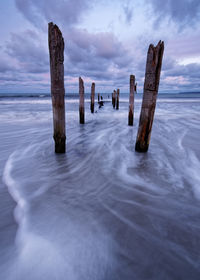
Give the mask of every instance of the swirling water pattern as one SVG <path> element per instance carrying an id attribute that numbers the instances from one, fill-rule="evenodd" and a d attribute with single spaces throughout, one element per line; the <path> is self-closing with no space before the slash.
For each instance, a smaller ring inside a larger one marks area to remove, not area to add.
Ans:
<path id="1" fill-rule="evenodd" d="M 86 280 L 115 279 L 199 279 L 200 271 L 199 254 L 200 248 L 199 225 L 200 205 L 200 153 L 199 149 L 200 125 L 200 99 L 173 99 L 167 98 L 158 100 L 149 151 L 145 154 L 139 154 L 134 151 L 141 102 L 138 98 L 136 102 L 134 127 L 128 127 L 128 103 L 126 98 L 121 100 L 119 111 L 113 110 L 109 100 L 102 109 L 96 108 L 96 113 L 92 115 L 89 111 L 89 99 L 86 103 L 86 122 L 84 126 L 78 124 L 78 104 L 77 99 L 66 100 L 66 121 L 67 151 L 65 155 L 55 155 L 52 137 L 52 119 L 50 98 L 7 98 L 0 101 L 1 161 L 0 159 L 1 183 L 0 197 L 3 202 L 1 206 L 0 235 L 2 241 L 0 263 L 0 279 L 16 280 L 55 279 Z"/>

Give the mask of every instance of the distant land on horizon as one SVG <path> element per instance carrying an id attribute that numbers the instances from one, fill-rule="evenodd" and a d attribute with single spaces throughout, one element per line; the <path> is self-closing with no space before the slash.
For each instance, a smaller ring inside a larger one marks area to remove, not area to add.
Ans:
<path id="1" fill-rule="evenodd" d="M 28 93 L 22 92 L 18 92 L 16 93 L 0 93 L 0 97 L 50 97 L 51 95 L 51 93 L 35 93 L 31 92 L 33 93 L 26 92 Z M 188 95 L 192 94 L 197 95 L 195 94 L 200 95 L 200 91 L 193 91 L 189 92 L 160 92 L 159 91 L 158 96 L 161 95 L 182 95 L 186 94 Z M 70 97 L 77 96 L 80 94 L 77 92 L 65 93 L 66 98 L 68 96 Z M 97 90 L 96 95 L 99 93 L 103 95 L 109 95 L 112 93 L 110 92 L 104 92 L 98 91 Z M 129 95 L 129 93 L 127 92 L 121 92 L 120 95 Z M 142 97 L 143 92 L 137 92 L 136 96 L 139 95 L 141 95 Z M 85 95 L 88 97 L 90 94 L 90 92 L 85 92 Z"/>

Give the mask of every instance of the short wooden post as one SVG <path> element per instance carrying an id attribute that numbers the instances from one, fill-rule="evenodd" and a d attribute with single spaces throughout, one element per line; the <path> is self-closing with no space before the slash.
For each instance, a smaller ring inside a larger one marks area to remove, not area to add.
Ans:
<path id="1" fill-rule="evenodd" d="M 142 104 L 139 124 L 137 138 L 135 148 L 136 151 L 141 152 L 147 152 L 150 141 L 151 131 L 153 122 L 157 96 L 159 85 L 161 68 L 164 49 L 164 42 L 159 41 L 159 42 L 155 48 L 152 44 L 149 47 L 147 56 L 146 69 L 144 87 L 143 101 Z"/>
<path id="2" fill-rule="evenodd" d="M 54 133 L 53 137 L 55 142 L 55 153 L 65 153 L 65 144 L 66 140 L 65 129 L 65 99 L 64 76 L 64 64 L 63 66 L 64 58 L 64 40 L 62 34 L 57 25 L 56 25 L 51 22 L 48 25 L 48 40 L 49 46 L 50 64 L 51 86 L 51 93 L 53 112 L 53 121 Z"/>
<path id="3" fill-rule="evenodd" d="M 80 124 L 84 124 L 85 123 L 84 112 L 84 83 L 81 77 L 79 77 L 79 110 Z"/>
<path id="4" fill-rule="evenodd" d="M 119 95 L 120 91 L 121 90 L 117 89 L 116 100 L 116 110 L 119 110 Z"/>
<path id="5" fill-rule="evenodd" d="M 116 90 L 114 90 L 113 95 L 113 108 L 115 108 L 116 102 Z"/>
<path id="6" fill-rule="evenodd" d="M 91 113 L 94 113 L 94 109 L 95 97 L 95 83 L 92 83 L 91 90 L 91 103 L 90 110 L 91 108 Z"/>
<path id="7" fill-rule="evenodd" d="M 129 104 L 129 108 L 128 123 L 129 126 L 133 126 L 134 116 L 134 99 L 135 83 L 135 77 L 134 75 L 130 75 L 130 89 Z"/>

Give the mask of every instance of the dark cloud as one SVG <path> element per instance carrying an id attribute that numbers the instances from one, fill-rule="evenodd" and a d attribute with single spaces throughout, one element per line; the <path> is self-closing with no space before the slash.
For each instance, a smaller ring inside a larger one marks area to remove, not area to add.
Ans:
<path id="1" fill-rule="evenodd" d="M 138 83 L 140 93 L 143 89 L 147 51 L 149 44 L 164 38 L 157 38 L 161 33 L 148 31 L 135 38 L 134 33 L 129 35 L 133 37 L 133 42 L 123 43 L 111 32 L 100 32 L 92 33 L 77 26 L 90 10 L 96 0 L 15 0 L 17 8 L 24 16 L 29 21 L 37 27 L 37 32 L 30 30 L 19 33 L 13 33 L 10 40 L 6 44 L 0 51 L 6 48 L 7 59 L 3 59 L 3 54 L 0 60 L 1 84 L 23 86 L 27 87 L 44 88 L 48 91 L 50 87 L 49 76 L 49 60 L 47 36 L 47 23 L 51 21 L 55 22 L 60 28 L 63 34 L 65 41 L 65 72 L 66 88 L 73 86 L 78 92 L 78 76 L 84 77 L 87 86 L 90 86 L 88 81 L 95 81 L 98 86 L 103 88 L 120 86 L 129 89 L 129 75 L 134 74 Z M 187 38 L 183 32 L 181 35 L 166 42 L 160 85 L 160 90 L 173 90 L 179 88 L 193 88 L 199 85 L 200 68 L 199 64 L 179 65 L 176 60 L 186 57 L 191 53 L 195 56 L 200 56 L 198 34 L 192 36 L 189 34 Z M 200 1 L 194 0 L 168 0 L 164 1 L 156 0 L 148 0 L 152 8 L 149 14 L 152 18 L 156 18 L 155 24 L 163 22 L 171 21 L 176 23 L 178 27 L 183 28 L 189 25 L 194 26 L 199 21 Z M 122 11 L 120 18 L 129 25 L 133 19 L 133 1 L 128 0 L 121 2 Z M 148 5 L 145 9 L 149 9 Z M 73 81 L 77 79 L 77 83 Z"/>
<path id="2" fill-rule="evenodd" d="M 170 67 L 166 72 L 165 70 L 165 75 L 167 75 L 169 77 L 184 77 L 184 78 L 189 80 L 192 79 L 199 79 L 200 75 L 200 64 L 198 63 L 189 63 L 191 64 L 183 65 L 178 64 L 174 67 L 170 69 Z"/>
<path id="3" fill-rule="evenodd" d="M 11 87 L 11 91 L 15 90 L 20 91 L 19 89 L 27 88 L 31 89 L 38 91 L 41 87 L 41 83 L 45 87 L 47 92 L 49 89 L 49 62 L 47 44 L 44 47 L 44 42 L 42 42 L 41 38 L 35 31 L 27 30 L 18 34 L 12 33 L 9 41 L 7 41 L 3 50 L 1 50 L 0 59 L 0 83 L 1 85 L 0 90 L 4 89 Z"/>
<path id="4" fill-rule="evenodd" d="M 122 71 L 121 68 L 125 68 L 130 64 L 130 60 L 128 56 L 128 52 L 114 34 L 110 32 L 89 33 L 87 30 L 75 28 L 74 24 L 78 23 L 82 16 L 89 8 L 94 1 L 84 0 L 78 0 L 74 1 L 70 0 L 65 1 L 61 0 L 57 1 L 47 0 L 16 0 L 16 4 L 18 8 L 28 20 L 38 27 L 43 22 L 54 21 L 60 26 L 65 40 L 65 72 L 67 75 L 78 76 L 84 74 L 94 78 L 105 79 L 109 80 L 114 76 L 120 77 Z M 46 71 L 48 64 L 47 59 L 43 59 L 48 56 L 42 51 L 40 58 L 39 56 L 40 50 L 37 44 L 35 45 L 30 42 L 26 42 L 25 44 L 30 46 L 30 48 L 25 46 L 20 50 L 20 44 L 21 38 L 15 34 L 14 39 L 13 37 L 14 44 L 7 45 L 9 54 L 11 55 L 15 55 L 25 68 L 31 72 L 38 71 L 38 67 L 37 60 L 41 62 L 40 71 Z M 131 15 L 127 7 L 126 12 L 130 19 Z M 31 52 L 35 57 L 30 56 Z M 26 58 L 24 57 L 26 53 Z"/>
<path id="5" fill-rule="evenodd" d="M 16 71 L 13 70 L 5 73 L 1 74 L 0 79 L 0 92 L 6 92 L 4 91 L 15 92 L 27 92 L 28 89 L 28 92 L 50 92 L 49 79 L 48 77 L 48 81 L 44 75 L 40 73 L 36 74 L 30 74 L 26 73 L 26 76 L 24 73 Z"/>
<path id="6" fill-rule="evenodd" d="M 41 14 L 37 6 L 37 5 L 34 4 L 34 1 L 30 0 L 15 0 L 16 6 L 18 9 L 23 15 L 26 19 L 32 23 L 37 26 L 40 26 L 43 22 L 43 14 L 41 17 Z"/>
<path id="7" fill-rule="evenodd" d="M 200 1 L 198 0 L 167 0 L 163 1 L 157 0 L 148 0 L 151 5 L 153 9 L 154 14 L 155 18 L 156 16 L 155 25 L 159 25 L 164 19 L 170 20 L 176 23 L 180 29 L 182 29 L 192 25 L 197 25 L 200 21 Z"/>
<path id="8" fill-rule="evenodd" d="M 9 56 L 18 63 L 18 66 L 20 66 L 20 71 L 26 72 L 29 73 L 40 73 L 47 72 L 49 68 L 48 67 L 49 60 L 48 55 L 47 48 L 45 48 L 41 42 L 41 39 L 37 33 L 33 31 L 29 30 L 26 31 L 18 34 L 14 33 L 11 34 L 11 40 L 6 43 L 6 51 Z"/>
<path id="9" fill-rule="evenodd" d="M 95 34 L 90 33 L 86 30 L 80 29 L 74 29 L 64 34 L 65 40 L 65 72 L 66 88 L 73 88 L 76 92 L 78 89 L 78 83 L 70 82 L 70 79 L 82 76 L 86 81 L 86 90 L 90 90 L 90 86 L 88 79 L 97 83 L 99 88 L 103 87 L 105 91 L 111 88 L 120 87 L 128 90 L 129 84 L 129 75 L 134 74 L 138 83 L 139 91 L 143 90 L 147 50 L 149 46 L 146 46 L 146 51 L 140 50 L 140 55 L 135 50 L 136 46 L 132 50 L 125 48 L 123 44 L 111 33 L 100 32 Z M 27 87 L 31 85 L 36 88 L 45 88 L 48 92 L 50 87 L 49 74 L 49 69 L 48 46 L 46 40 L 42 43 L 41 38 L 36 32 L 29 30 L 18 34 L 12 34 L 11 39 L 6 45 L 6 51 L 9 56 L 9 60 L 1 58 L 0 71 L 2 72 L 0 81 L 5 87 L 9 85 Z M 195 64 L 182 65 L 178 64 L 174 58 L 169 55 L 164 56 L 160 86 L 160 91 L 171 90 L 178 90 L 179 86 L 182 91 L 197 88 L 199 84 L 200 68 L 200 64 L 194 63 Z M 5 62 L 14 60 L 11 64 Z M 46 76 L 44 79 L 43 72 Z"/>
<path id="10" fill-rule="evenodd" d="M 65 77 L 79 77 L 80 75 L 96 81 L 107 83 L 117 83 L 128 77 L 127 67 L 130 66 L 129 52 L 113 34 L 109 32 L 105 32 L 93 34 L 85 30 L 74 29 L 63 35 L 65 38 Z M 36 31 L 27 30 L 26 31 L 18 34 L 12 33 L 11 38 L 6 44 L 6 52 L 10 59 L 11 60 L 15 61 L 17 66 L 15 70 L 10 67 L 8 68 L 2 66 L 2 71 L 12 71 L 5 76 L 1 78 L 6 82 L 21 82 L 22 86 L 32 82 L 37 81 L 39 76 L 43 73 L 49 74 L 49 66 L 48 47 L 47 40 L 41 41 L 41 34 L 40 37 Z"/>
<path id="11" fill-rule="evenodd" d="M 130 64 L 129 52 L 123 45 L 114 35 L 113 33 L 107 32 L 101 32 L 94 34 L 90 33 L 86 30 L 78 29 L 74 29 L 66 34 L 65 35 L 66 39 L 67 37 L 65 50 L 66 58 L 66 75 L 75 75 L 77 76 L 82 75 L 101 80 L 110 80 L 114 78 L 114 77 L 119 78 L 124 72 Z"/>
<path id="12" fill-rule="evenodd" d="M 54 21 L 61 25 L 65 25 L 69 28 L 69 25 L 78 23 L 81 19 L 84 12 L 87 11 L 90 6 L 91 1 L 87 0 L 55 0 L 15 0 L 16 5 L 19 10 L 25 17 L 28 20 L 36 26 L 41 28 L 41 24 L 47 24 L 47 22 Z"/>
<path id="13" fill-rule="evenodd" d="M 160 84 L 161 91 L 186 91 L 184 92 L 191 91 L 199 91 L 200 85 L 199 77 L 200 75 L 200 64 L 198 63 L 193 63 L 185 65 L 181 65 L 177 63 L 175 61 L 171 64 L 171 68 L 169 64 L 168 67 L 163 69 Z"/>
<path id="14" fill-rule="evenodd" d="M 97 56 L 106 59 L 112 59 L 119 56 L 124 50 L 124 48 L 121 43 L 116 37 L 113 33 L 109 32 L 89 33 L 87 30 L 83 29 L 73 29 L 65 35 L 66 39 L 69 40 L 74 44 L 80 49 L 92 53 Z"/>

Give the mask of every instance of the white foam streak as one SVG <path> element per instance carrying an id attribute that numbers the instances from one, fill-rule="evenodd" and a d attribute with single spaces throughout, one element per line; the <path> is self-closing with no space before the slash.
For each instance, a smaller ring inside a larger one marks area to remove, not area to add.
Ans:
<path id="1" fill-rule="evenodd" d="M 3 181 L 8 188 L 9 191 L 11 195 L 16 202 L 18 206 L 15 210 L 15 217 L 18 223 L 20 223 L 20 222 L 23 217 L 23 211 L 27 206 L 27 204 L 24 198 L 21 196 L 19 190 L 18 192 L 18 187 L 16 182 L 15 181 L 12 177 L 13 162 L 15 155 L 15 153 L 14 153 L 10 155 L 6 163 L 3 173 Z"/>
<path id="2" fill-rule="evenodd" d="M 187 179 L 188 180 L 190 181 L 193 188 L 194 193 L 196 197 L 196 198 L 200 200 L 200 161 L 197 157 L 194 152 L 191 151 L 187 156 L 188 156 L 188 159 L 185 166 L 185 175 Z"/>

